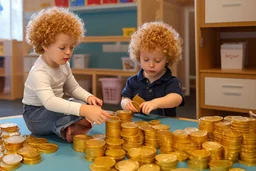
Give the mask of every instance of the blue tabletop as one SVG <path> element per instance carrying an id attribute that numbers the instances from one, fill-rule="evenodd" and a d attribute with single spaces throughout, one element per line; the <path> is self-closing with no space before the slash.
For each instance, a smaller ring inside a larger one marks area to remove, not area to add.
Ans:
<path id="1" fill-rule="evenodd" d="M 50 136 L 44 137 L 49 140 L 49 142 L 55 143 L 59 146 L 59 150 L 52 154 L 42 154 L 42 162 L 35 165 L 30 165 L 22 164 L 20 168 L 16 169 L 19 171 L 35 171 L 33 170 L 40 171 L 55 171 L 59 170 L 63 171 L 78 170 L 89 171 L 89 165 L 92 163 L 84 159 L 85 154 L 78 152 L 74 151 L 71 143 L 68 143 L 61 139 L 53 135 L 54 136 Z M 187 127 L 198 127 L 198 122 L 193 121 L 189 120 L 182 120 L 171 118 L 164 118 L 159 116 L 153 115 L 147 116 L 137 115 L 132 119 L 135 121 L 140 120 L 144 120 L 148 121 L 154 119 L 160 120 L 162 124 L 166 124 L 170 126 L 172 131 L 179 129 L 184 129 Z M 20 131 L 23 135 L 30 134 L 30 131 L 28 130 L 22 117 L 15 118 L 1 118 L 0 123 L 5 123 L 9 122 L 18 124 Z M 89 133 L 90 135 L 97 134 L 105 134 L 105 124 L 100 125 L 95 125 Z M 237 163 L 232 166 L 237 167 L 245 169 L 247 171 L 256 171 L 256 166 L 250 167 Z M 187 167 L 187 162 L 179 162 L 177 167 Z M 207 171 L 209 170 L 204 170 Z"/>

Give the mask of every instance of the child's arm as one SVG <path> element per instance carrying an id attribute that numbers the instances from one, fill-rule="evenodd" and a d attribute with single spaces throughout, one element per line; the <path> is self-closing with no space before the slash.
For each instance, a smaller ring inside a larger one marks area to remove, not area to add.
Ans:
<path id="1" fill-rule="evenodd" d="M 150 101 L 145 102 L 140 105 L 140 109 L 141 108 L 143 113 L 148 114 L 152 111 L 158 108 L 171 108 L 179 106 L 181 104 L 183 99 L 182 96 L 176 93 L 170 93 L 165 96 L 160 98 L 156 98 Z"/>
<path id="2" fill-rule="evenodd" d="M 80 112 L 79 110 L 80 116 L 83 116 L 87 118 L 91 121 L 93 121 L 98 124 L 101 124 L 107 120 L 110 116 L 110 115 L 99 106 L 93 105 L 88 105 L 82 104 L 80 108 Z"/>

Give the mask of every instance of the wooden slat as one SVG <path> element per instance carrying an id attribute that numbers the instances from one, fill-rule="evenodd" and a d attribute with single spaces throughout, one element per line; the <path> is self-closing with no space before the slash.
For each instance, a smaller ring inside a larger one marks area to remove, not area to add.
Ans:
<path id="1" fill-rule="evenodd" d="M 128 42 L 130 41 L 130 37 L 120 36 L 86 36 L 83 41 L 84 42 Z"/>

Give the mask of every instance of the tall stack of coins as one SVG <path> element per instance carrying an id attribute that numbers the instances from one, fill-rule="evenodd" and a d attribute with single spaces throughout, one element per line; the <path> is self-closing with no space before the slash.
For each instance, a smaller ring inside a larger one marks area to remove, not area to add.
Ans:
<path id="1" fill-rule="evenodd" d="M 231 129 L 235 130 L 241 133 L 241 134 L 246 133 L 251 130 L 249 128 L 250 125 L 249 118 L 245 117 L 238 116 L 234 116 L 233 118 L 232 116 L 231 125 Z"/>
<path id="2" fill-rule="evenodd" d="M 78 152 L 85 152 L 86 144 L 86 140 L 91 139 L 92 139 L 92 136 L 86 135 L 82 134 L 84 135 L 75 135 L 73 139 L 73 149 Z"/>
<path id="3" fill-rule="evenodd" d="M 5 141 L 5 147 L 9 154 L 13 154 L 16 153 L 19 149 L 23 147 L 23 142 L 25 141 L 25 137 L 21 136 L 12 136 L 8 138 Z"/>
<path id="4" fill-rule="evenodd" d="M 202 144 L 203 149 L 205 149 L 209 151 L 210 151 L 211 154 L 210 155 L 209 161 L 214 160 L 219 160 L 223 159 L 223 149 L 221 144 L 217 142 L 211 141 L 207 141 Z"/>
<path id="5" fill-rule="evenodd" d="M 224 159 L 232 161 L 234 164 L 238 159 L 241 148 L 242 141 L 242 137 L 241 133 L 238 132 L 232 129 L 228 128 L 223 131 L 223 135 L 221 143 L 224 150 Z"/>
<path id="6" fill-rule="evenodd" d="M 163 153 L 169 153 L 173 151 L 172 145 L 173 143 L 173 135 L 171 131 L 167 130 L 159 130 L 161 131 L 157 131 L 157 141 L 160 147 L 160 152 Z"/>
<path id="7" fill-rule="evenodd" d="M 149 126 L 145 127 L 141 127 L 141 130 L 143 130 L 145 136 L 144 139 L 144 145 L 155 148 L 159 148 L 159 145 L 157 141 L 157 133 L 156 129 L 153 128 Z"/>
<path id="8" fill-rule="evenodd" d="M 1 125 L 0 123 L 1 132 L 1 136 L 5 139 L 11 136 L 19 136 L 20 134 L 18 126 L 16 123 L 2 123 Z"/>
<path id="9" fill-rule="evenodd" d="M 133 122 L 124 122 L 126 123 L 122 123 L 121 126 L 122 130 L 120 134 L 121 136 L 125 141 L 123 145 L 123 147 L 126 151 L 131 148 L 136 147 L 140 147 L 142 144 L 143 143 L 140 136 L 138 132 L 139 132 L 138 125 Z"/>
<path id="10" fill-rule="evenodd" d="M 249 132 L 252 133 L 256 132 L 256 119 L 254 118 L 248 118 L 249 120 Z"/>
<path id="11" fill-rule="evenodd" d="M 22 156 L 18 154 L 8 154 L 4 156 L 3 156 L 2 160 L 0 164 L 0 168 L 4 170 L 14 170 L 20 167 L 22 159 Z"/>
<path id="12" fill-rule="evenodd" d="M 138 161 L 130 159 L 126 160 L 123 160 L 116 163 L 115 168 L 119 171 L 125 171 L 123 170 L 128 171 L 137 171 L 140 165 Z"/>
<path id="13" fill-rule="evenodd" d="M 126 152 L 125 151 L 124 149 L 108 149 L 105 151 L 105 155 L 113 158 L 117 161 L 123 160 L 125 157 Z"/>
<path id="14" fill-rule="evenodd" d="M 219 170 L 224 171 L 230 171 L 228 170 L 232 168 L 232 162 L 228 160 L 212 160 L 209 164 L 210 170 L 213 171 L 221 171 Z"/>
<path id="15" fill-rule="evenodd" d="M 207 131 L 203 130 L 199 130 L 197 131 L 196 131 L 189 133 L 189 135 L 192 141 L 196 143 L 199 147 L 200 149 L 202 144 L 203 143 L 208 140 Z"/>
<path id="16" fill-rule="evenodd" d="M 173 147 L 175 151 L 182 151 L 188 153 L 192 150 L 199 149 L 199 146 L 191 140 L 188 134 L 185 130 L 178 130 L 180 129 L 173 131 Z"/>
<path id="17" fill-rule="evenodd" d="M 150 126 L 150 124 L 148 122 L 144 121 L 137 121 L 135 122 L 139 129 L 138 130 L 139 135 L 141 140 L 142 140 L 142 144 L 144 144 L 145 138 L 145 136 L 143 128 L 146 128 Z"/>
<path id="18" fill-rule="evenodd" d="M 219 116 L 205 116 L 199 119 L 199 130 L 205 130 L 207 131 L 209 140 L 213 140 L 213 133 L 214 127 L 214 123 L 219 122 L 223 120 L 223 117 Z"/>
<path id="19" fill-rule="evenodd" d="M 39 151 L 35 148 L 29 147 L 24 147 L 18 150 L 18 154 L 22 156 L 23 158 L 22 162 L 25 164 L 36 164 L 40 162 L 41 162 L 41 155 Z"/>
<path id="20" fill-rule="evenodd" d="M 244 162 L 242 163 L 249 166 L 256 166 L 256 134 L 254 133 L 246 133 L 248 134 L 243 134 L 243 139 L 241 147 L 240 158 L 240 162 Z"/>
<path id="21" fill-rule="evenodd" d="M 177 166 L 177 157 L 175 155 L 171 154 L 159 154 L 155 156 L 156 163 L 159 167 L 160 165 L 161 171 L 167 171 L 175 169 Z"/>
<path id="22" fill-rule="evenodd" d="M 116 113 L 117 116 L 121 119 L 122 123 L 129 122 L 133 121 L 132 120 L 133 114 L 131 111 L 123 110 L 117 110 Z"/>
<path id="23" fill-rule="evenodd" d="M 94 171 L 102 170 L 107 171 L 111 171 L 114 166 L 115 166 L 116 162 L 112 157 L 104 156 L 102 157 L 98 157 L 93 161 L 95 162 L 91 164 L 90 167 L 91 170 Z"/>
<path id="24" fill-rule="evenodd" d="M 140 164 L 153 163 L 154 161 L 154 160 L 156 153 L 156 149 L 152 147 L 142 146 L 144 147 L 136 148 L 130 148 L 127 152 L 127 156 L 131 159 L 138 161 Z"/>
<path id="25" fill-rule="evenodd" d="M 121 138 L 120 134 L 121 130 L 121 122 L 120 118 L 116 116 L 113 116 L 109 118 L 106 122 L 106 138 L 113 139 L 117 139 Z"/>
<path id="26" fill-rule="evenodd" d="M 208 168 L 208 161 L 210 156 L 210 152 L 208 150 L 202 149 L 198 149 L 200 150 L 195 150 L 191 151 L 190 155 L 189 156 L 188 167 L 194 169 L 199 170 L 203 170 Z"/>
<path id="27" fill-rule="evenodd" d="M 106 144 L 104 140 L 92 139 L 88 139 L 90 140 L 86 140 L 85 158 L 86 159 L 90 161 L 94 161 L 97 157 L 101 157 L 104 156 L 105 152 L 105 147 L 106 149 L 105 144 Z"/>
<path id="28" fill-rule="evenodd" d="M 221 143 L 223 132 L 224 130 L 230 127 L 231 123 L 230 121 L 225 121 L 221 122 L 218 122 L 214 123 L 214 127 L 213 136 L 214 137 L 213 140 L 217 142 Z"/>

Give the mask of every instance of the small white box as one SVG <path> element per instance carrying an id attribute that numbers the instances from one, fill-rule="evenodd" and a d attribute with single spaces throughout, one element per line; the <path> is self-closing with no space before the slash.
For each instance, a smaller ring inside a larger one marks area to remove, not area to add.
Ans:
<path id="1" fill-rule="evenodd" d="M 138 67 L 137 63 L 133 61 L 128 57 L 122 57 L 122 66 L 123 70 L 130 71 L 136 71 Z"/>
<path id="2" fill-rule="evenodd" d="M 221 45 L 221 68 L 224 69 L 243 69 L 244 65 L 245 52 L 245 48 L 246 44 L 244 43 L 238 43 L 234 44 L 230 43 L 232 44 L 225 44 Z"/>
<path id="3" fill-rule="evenodd" d="M 73 54 L 72 61 L 72 68 L 77 68 L 79 69 L 88 68 L 90 60 L 90 55 L 88 54 L 75 54 L 74 56 Z"/>

